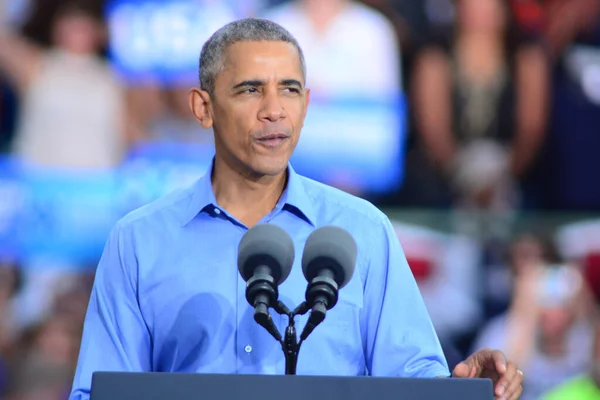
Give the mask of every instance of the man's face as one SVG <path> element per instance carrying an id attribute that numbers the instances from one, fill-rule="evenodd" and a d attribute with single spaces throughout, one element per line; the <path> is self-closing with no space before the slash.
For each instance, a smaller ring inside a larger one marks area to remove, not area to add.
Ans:
<path id="1" fill-rule="evenodd" d="M 303 125 L 309 99 L 309 92 L 304 87 L 304 81 L 298 53 L 295 47 L 289 43 L 268 41 L 236 43 L 228 48 L 224 70 L 216 76 L 213 96 L 201 95 L 205 100 L 207 117 L 200 121 L 205 128 L 213 127 L 215 134 L 216 155 L 232 166 L 257 177 L 278 175 L 284 171 L 298 141 L 300 132 Z M 197 118 L 199 113 L 195 111 Z"/>

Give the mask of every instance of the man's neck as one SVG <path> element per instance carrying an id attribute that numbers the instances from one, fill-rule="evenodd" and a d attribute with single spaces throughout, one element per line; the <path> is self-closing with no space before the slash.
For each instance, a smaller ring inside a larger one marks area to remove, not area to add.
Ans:
<path id="1" fill-rule="evenodd" d="M 249 228 L 255 225 L 274 209 L 287 183 L 287 171 L 275 176 L 266 176 L 258 177 L 238 171 L 217 157 L 215 160 L 212 177 L 212 186 L 218 205 Z"/>

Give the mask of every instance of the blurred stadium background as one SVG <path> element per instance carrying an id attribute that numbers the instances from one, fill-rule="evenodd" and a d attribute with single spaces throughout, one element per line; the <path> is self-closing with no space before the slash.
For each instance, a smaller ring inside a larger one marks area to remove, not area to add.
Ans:
<path id="1" fill-rule="evenodd" d="M 599 357 L 593 357 L 596 296 L 600 291 L 600 69 L 600 0 L 56 0 L 0 0 L 0 399 L 65 399 L 70 388 L 84 316 L 96 264 L 111 226 L 125 213 L 201 176 L 212 158 L 212 133 L 197 125 L 188 111 L 186 91 L 197 82 L 197 60 L 202 44 L 215 29 L 234 19 L 250 16 L 270 18 L 288 28 L 298 39 L 306 54 L 313 100 L 293 163 L 299 172 L 372 201 L 390 215 L 419 284 L 451 366 L 477 347 L 497 347 L 520 364 L 526 375 L 524 399 L 537 399 L 573 378 L 598 370 Z"/>

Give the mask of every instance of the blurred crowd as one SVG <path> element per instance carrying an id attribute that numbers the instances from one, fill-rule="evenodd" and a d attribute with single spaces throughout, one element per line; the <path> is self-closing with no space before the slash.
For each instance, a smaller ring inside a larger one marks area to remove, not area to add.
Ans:
<path id="1" fill-rule="evenodd" d="M 339 187 L 367 198 L 385 209 L 435 208 L 452 217 L 452 229 L 445 233 L 395 220 L 397 231 L 441 339 L 451 366 L 476 348 L 493 347 L 503 350 L 525 371 L 524 399 L 600 398 L 600 275 L 600 221 L 586 221 L 551 231 L 533 225 L 516 233 L 520 212 L 600 212 L 600 186 L 595 181 L 600 162 L 600 0 L 196 0 L 208 15 L 259 16 L 279 22 L 297 37 L 306 54 L 309 86 L 316 96 L 360 96 L 379 98 L 405 93 L 409 111 L 402 186 L 387 195 L 364 193 L 346 176 L 337 181 Z M 187 107 L 188 80 L 159 84 L 150 79 L 132 84 L 117 74 L 108 57 L 110 32 L 105 16 L 105 0 L 0 0 L 0 153 L 13 155 L 45 170 L 95 171 L 115 167 L 140 143 L 165 141 L 211 143 L 213 134 L 197 125 Z M 64 399 L 70 389 L 89 292 L 93 281 L 93 266 L 75 274 L 61 265 L 48 266 L 36 259 L 28 263 L 0 257 L 0 399 Z M 589 397 L 576 397 L 585 389 Z"/>

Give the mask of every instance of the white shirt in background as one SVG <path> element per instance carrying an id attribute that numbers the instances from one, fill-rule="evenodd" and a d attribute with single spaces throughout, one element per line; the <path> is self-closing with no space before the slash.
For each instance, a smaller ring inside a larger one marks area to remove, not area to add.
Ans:
<path id="1" fill-rule="evenodd" d="M 115 166 L 121 161 L 126 145 L 123 129 L 123 116 L 124 108 L 120 84 L 107 64 L 93 56 L 80 56 L 69 54 L 59 50 L 53 50 L 45 54 L 39 71 L 24 93 L 21 104 L 21 112 L 15 140 L 14 153 L 25 161 L 42 167 L 103 169 Z"/>

